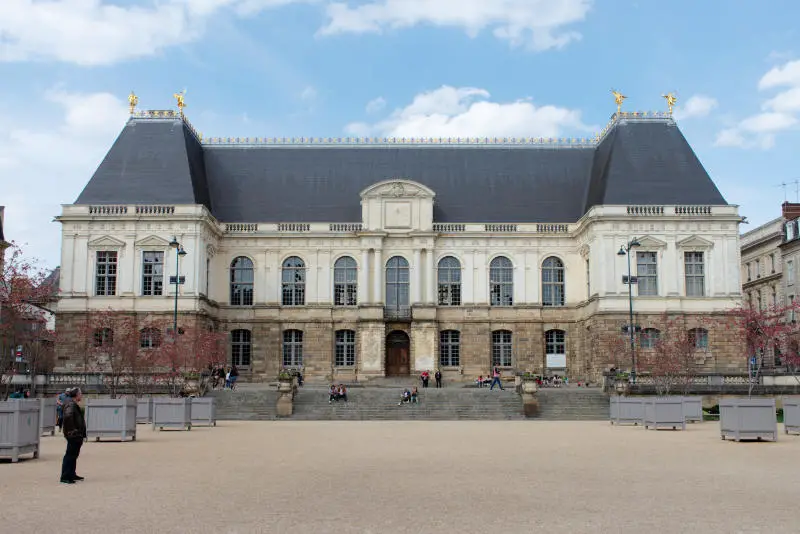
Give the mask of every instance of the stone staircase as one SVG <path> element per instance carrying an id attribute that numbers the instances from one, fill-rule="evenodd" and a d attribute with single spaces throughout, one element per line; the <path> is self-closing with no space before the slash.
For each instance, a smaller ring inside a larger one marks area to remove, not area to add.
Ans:
<path id="1" fill-rule="evenodd" d="M 398 405 L 404 387 L 391 387 L 386 385 L 382 387 L 351 387 L 348 392 L 349 402 L 346 404 L 340 401 L 329 404 L 327 388 L 301 388 L 295 400 L 293 419 L 298 420 L 523 420 L 521 398 L 513 390 L 508 388 L 504 391 L 461 387 L 453 387 L 420 389 L 420 403 Z"/>
<path id="2" fill-rule="evenodd" d="M 277 387 L 273 386 L 252 387 L 241 387 L 237 384 L 237 389 L 233 391 L 225 390 L 208 392 L 205 396 L 216 398 L 217 420 L 276 420 L 276 404 L 278 396 Z"/>
<path id="3" fill-rule="evenodd" d="M 609 420 L 609 398 L 600 388 L 587 388 L 565 387 L 563 388 L 543 388 L 538 391 L 537 395 L 539 402 L 540 414 L 537 420 Z"/>

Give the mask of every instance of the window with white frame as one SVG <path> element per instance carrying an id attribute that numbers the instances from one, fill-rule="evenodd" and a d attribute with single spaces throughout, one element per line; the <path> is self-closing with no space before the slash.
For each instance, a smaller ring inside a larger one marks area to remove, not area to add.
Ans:
<path id="1" fill-rule="evenodd" d="M 117 257 L 118 255 L 116 251 L 97 251 L 95 269 L 96 273 L 95 292 L 95 296 L 112 296 L 116 294 L 117 272 Z"/>
<path id="2" fill-rule="evenodd" d="M 461 265 L 459 260 L 451 255 L 440 260 L 438 266 L 438 304 L 441 306 L 461 306 Z"/>
<path id="3" fill-rule="evenodd" d="M 689 331 L 689 338 L 691 343 L 696 350 L 708 350 L 708 331 L 704 328 L 695 328 L 690 330 Z"/>
<path id="4" fill-rule="evenodd" d="M 282 305 L 287 306 L 301 306 L 305 305 L 305 278 L 306 274 L 304 262 L 298 257 L 293 256 L 284 260 L 282 268 Z"/>
<path id="5" fill-rule="evenodd" d="M 303 332 L 298 330 L 285 330 L 283 334 L 283 367 L 298 367 L 303 365 Z"/>
<path id="6" fill-rule="evenodd" d="M 510 367 L 512 364 L 512 332 L 505 330 L 492 331 L 492 366 L 503 367 Z"/>
<path id="7" fill-rule="evenodd" d="M 339 330 L 335 332 L 335 366 L 340 367 L 351 367 L 355 365 L 356 356 L 355 337 L 355 331 L 351 330 Z"/>
<path id="8" fill-rule="evenodd" d="M 637 251 L 637 262 L 638 296 L 658 296 L 657 252 L 646 252 Z"/>
<path id="9" fill-rule="evenodd" d="M 107 327 L 105 328 L 99 328 L 94 331 L 93 340 L 95 347 L 109 347 L 113 345 L 113 329 Z"/>
<path id="10" fill-rule="evenodd" d="M 147 349 L 157 348 L 160 344 L 160 331 L 156 328 L 147 327 L 140 330 L 140 348 Z"/>
<path id="11" fill-rule="evenodd" d="M 655 348 L 656 344 L 660 338 L 660 330 L 653 328 L 647 328 L 642 330 L 639 337 L 640 341 L 640 347 L 643 349 L 651 349 Z"/>
<path id="12" fill-rule="evenodd" d="M 511 262 L 508 258 L 499 255 L 490 262 L 490 302 L 491 306 L 513 306 L 513 266 Z"/>
<path id="13" fill-rule="evenodd" d="M 704 252 L 684 252 L 684 258 L 686 295 L 696 297 L 704 296 L 705 292 L 705 285 Z"/>
<path id="14" fill-rule="evenodd" d="M 158 251 L 149 252 L 145 250 L 142 257 L 143 261 L 142 270 L 142 296 L 159 296 L 163 294 L 163 280 L 164 252 Z"/>
<path id="15" fill-rule="evenodd" d="M 563 306 L 565 303 L 565 290 L 564 267 L 563 263 L 558 257 L 549 257 L 542 263 L 542 306 Z"/>
<path id="16" fill-rule="evenodd" d="M 398 310 L 409 306 L 410 294 L 410 274 L 408 261 L 404 258 L 400 256 L 394 256 L 387 261 L 385 274 L 386 278 L 385 286 L 386 292 L 385 302 L 387 307 Z"/>
<path id="17" fill-rule="evenodd" d="M 353 306 L 357 305 L 357 285 L 358 271 L 356 261 L 351 257 L 345 256 L 338 259 L 334 265 L 334 306 Z"/>
<path id="18" fill-rule="evenodd" d="M 444 330 L 440 332 L 440 366 L 445 367 L 456 367 L 460 365 L 460 332 L 455 330 Z"/>
<path id="19" fill-rule="evenodd" d="M 232 364 L 238 367 L 249 367 L 251 363 L 252 345 L 252 334 L 250 330 L 244 329 L 236 329 L 231 332 L 231 358 Z"/>
<path id="20" fill-rule="evenodd" d="M 566 333 L 562 330 L 553 329 L 545 332 L 545 342 L 546 364 L 547 368 L 566 368 Z"/>
<path id="21" fill-rule="evenodd" d="M 241 256 L 234 259 L 231 264 L 230 271 L 230 304 L 233 306 L 251 306 L 253 302 L 254 268 L 253 263 L 248 257 Z"/>

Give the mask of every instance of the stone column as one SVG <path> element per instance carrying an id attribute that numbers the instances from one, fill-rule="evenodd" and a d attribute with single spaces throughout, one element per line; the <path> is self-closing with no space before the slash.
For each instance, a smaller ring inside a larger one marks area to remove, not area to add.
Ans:
<path id="1" fill-rule="evenodd" d="M 426 251 L 426 267 L 425 271 L 427 280 L 426 289 L 427 294 L 426 295 L 425 302 L 431 304 L 435 303 L 436 301 L 435 295 L 436 279 L 434 267 L 433 250 L 428 248 Z"/>
<path id="2" fill-rule="evenodd" d="M 374 275 L 373 284 L 373 301 L 375 304 L 379 304 L 383 302 L 383 292 L 382 288 L 383 282 L 383 272 L 384 268 L 382 258 L 382 251 L 379 249 L 374 249 L 374 268 L 373 277 Z"/>
<path id="3" fill-rule="evenodd" d="M 369 302 L 369 274 L 368 270 L 369 264 L 369 249 L 365 249 L 361 251 L 361 260 L 358 272 L 358 304 L 364 304 Z"/>
<path id="4" fill-rule="evenodd" d="M 421 249 L 415 249 L 413 252 L 413 264 L 411 272 L 411 304 L 419 304 L 422 300 L 421 296 L 422 276 L 421 277 L 422 270 Z"/>

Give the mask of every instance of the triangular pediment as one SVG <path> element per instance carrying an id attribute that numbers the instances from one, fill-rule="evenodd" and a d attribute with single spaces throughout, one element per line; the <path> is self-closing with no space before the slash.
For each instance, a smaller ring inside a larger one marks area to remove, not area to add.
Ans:
<path id="1" fill-rule="evenodd" d="M 402 179 L 394 179 L 377 183 L 363 190 L 359 195 L 363 198 L 385 197 L 396 198 L 413 198 L 417 197 L 428 198 L 432 198 L 436 195 L 431 189 L 414 181 Z"/>
<path id="2" fill-rule="evenodd" d="M 100 247 L 117 248 L 121 248 L 125 246 L 125 242 L 111 236 L 106 235 L 97 238 L 89 242 L 89 247 Z"/>
<path id="3" fill-rule="evenodd" d="M 667 244 L 666 242 L 658 239 L 651 236 L 644 236 L 638 239 L 638 241 L 642 248 L 656 249 L 659 248 L 665 248 Z"/>
<path id="4" fill-rule="evenodd" d="M 685 248 L 709 248 L 713 247 L 713 242 L 696 235 L 693 235 L 682 240 L 677 243 L 678 247 Z"/>
<path id="5" fill-rule="evenodd" d="M 169 246 L 169 242 L 163 238 L 153 235 L 137 240 L 135 244 L 138 247 L 143 247 L 166 248 Z"/>

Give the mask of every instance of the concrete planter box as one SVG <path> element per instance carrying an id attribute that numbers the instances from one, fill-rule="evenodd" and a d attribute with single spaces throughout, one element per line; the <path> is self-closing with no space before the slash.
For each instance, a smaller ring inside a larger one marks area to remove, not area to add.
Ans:
<path id="1" fill-rule="evenodd" d="M 40 408 L 41 412 L 40 417 L 40 431 L 42 435 L 49 433 L 51 436 L 55 436 L 55 430 L 57 426 L 57 406 L 56 399 L 52 397 L 46 397 L 41 399 L 40 400 Z"/>
<path id="2" fill-rule="evenodd" d="M 194 426 L 216 426 L 216 410 L 215 399 L 212 397 L 201 397 L 199 398 L 192 398 L 191 403 L 191 424 Z"/>
<path id="3" fill-rule="evenodd" d="M 624 425 L 627 424 L 638 425 L 643 423 L 644 417 L 644 403 L 645 399 L 641 397 L 611 397 L 616 400 L 616 408 L 612 405 L 611 409 L 615 411 L 616 416 L 612 420 L 612 424 Z"/>
<path id="4" fill-rule="evenodd" d="M 191 418 L 191 410 L 192 398 L 153 398 L 153 429 L 176 428 L 181 429 L 191 430 L 192 425 Z"/>
<path id="5" fill-rule="evenodd" d="M 719 402 L 721 439 L 732 438 L 736 441 L 744 439 L 768 440 L 777 441 L 777 425 L 776 406 L 774 398 L 722 398 Z"/>
<path id="6" fill-rule="evenodd" d="M 95 438 L 96 442 L 103 438 L 114 438 L 124 441 L 128 439 L 135 441 L 136 437 L 136 403 L 134 399 L 123 398 L 125 399 L 87 399 L 86 414 L 87 438 Z"/>
<path id="7" fill-rule="evenodd" d="M 684 397 L 672 396 L 674 397 L 656 397 L 648 398 L 644 404 L 644 425 L 646 429 L 652 428 L 657 430 L 662 429 L 685 430 Z"/>
<path id="8" fill-rule="evenodd" d="M 34 459 L 39 457 L 41 404 L 39 400 L 14 399 L 6 402 L 0 402 L 0 457 L 11 458 L 11 462 L 18 462 L 20 455 L 32 453 Z"/>
<path id="9" fill-rule="evenodd" d="M 619 416 L 619 398 L 621 397 L 615 396 L 610 396 L 610 422 L 613 424 Z"/>
<path id="10" fill-rule="evenodd" d="M 702 397 L 686 396 L 688 397 L 683 397 L 683 405 L 685 422 L 703 422 Z"/>
<path id="11" fill-rule="evenodd" d="M 783 400 L 784 426 L 786 434 L 793 433 L 800 433 L 800 397 L 785 397 Z"/>
<path id="12" fill-rule="evenodd" d="M 148 397 L 146 398 L 137 398 L 136 422 L 144 424 L 151 423 L 153 419 L 153 397 Z"/>

